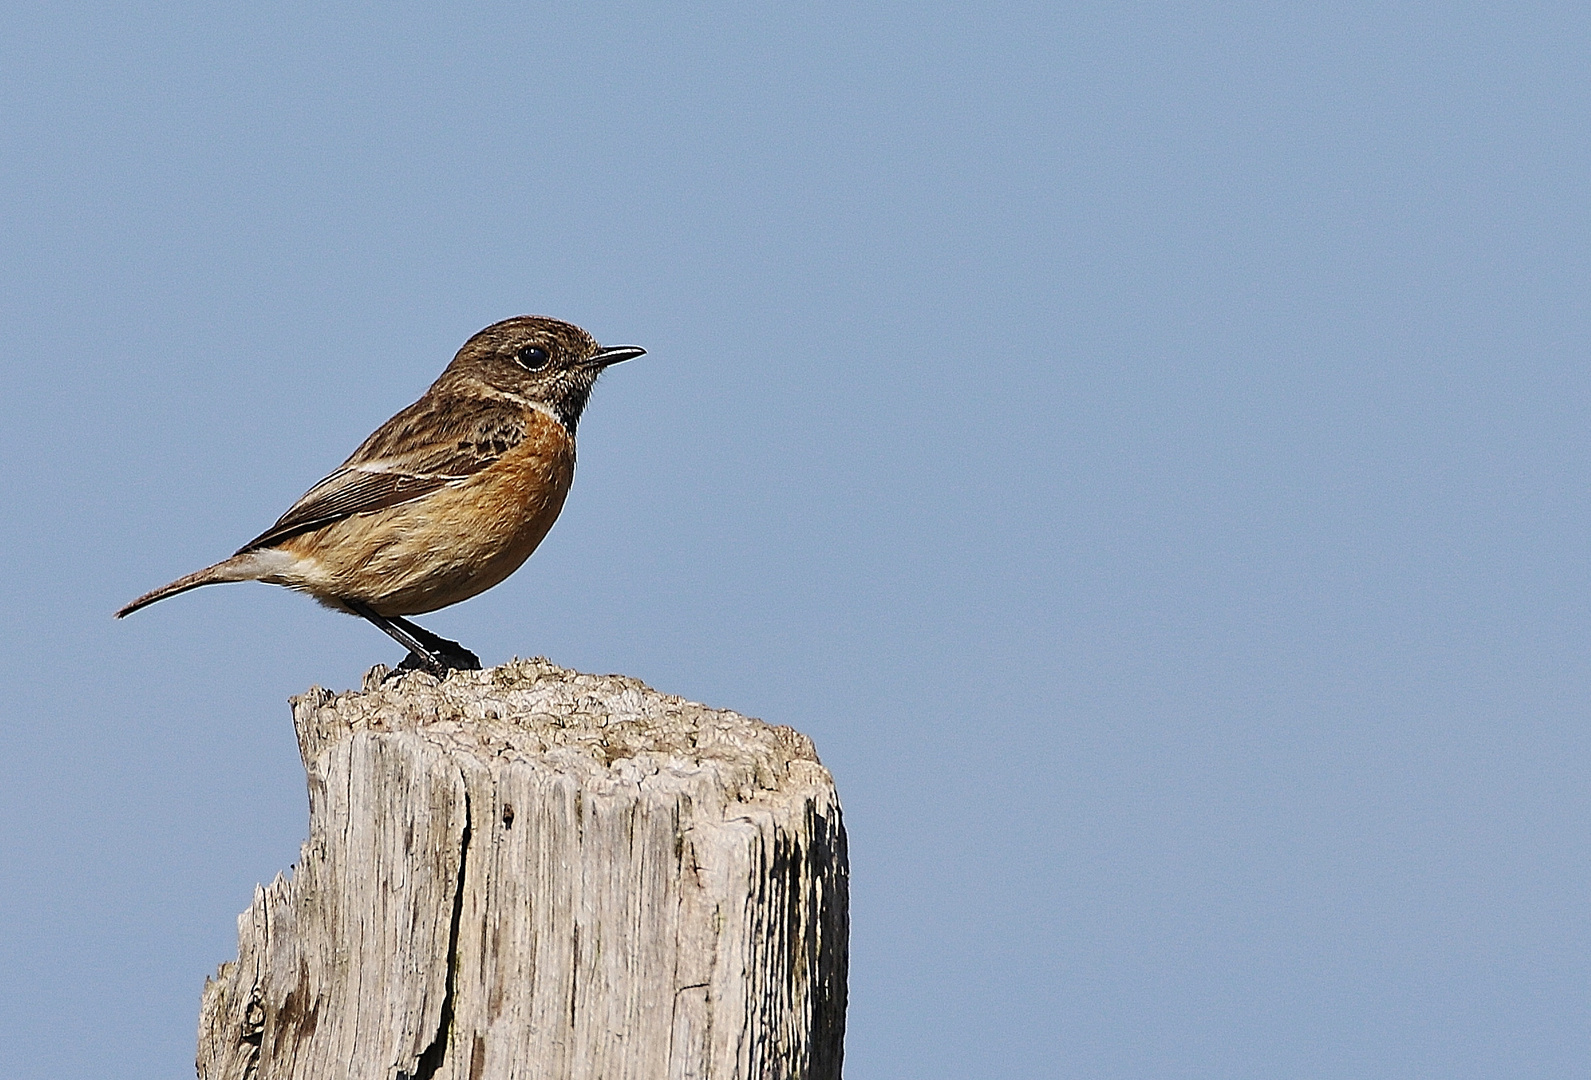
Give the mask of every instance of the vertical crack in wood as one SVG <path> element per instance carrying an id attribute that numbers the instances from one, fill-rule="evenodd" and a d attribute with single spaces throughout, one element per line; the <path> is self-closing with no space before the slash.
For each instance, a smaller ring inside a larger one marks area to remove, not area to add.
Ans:
<path id="1" fill-rule="evenodd" d="M 580 945 L 580 927 L 577 921 L 573 927 L 571 955 L 572 956 L 570 986 L 568 1001 L 568 1023 L 569 1031 L 573 1034 L 576 1030 L 576 1003 L 578 995 L 579 977 L 579 968 L 581 960 Z"/>
<path id="2" fill-rule="evenodd" d="M 258 1074 L 261 1051 L 265 1026 L 265 1012 L 261 987 L 257 981 L 251 990 L 249 1001 L 244 1013 L 244 1027 L 239 1040 L 240 1044 L 249 1048 L 244 1053 L 243 1070 L 243 1080 L 255 1080 Z"/>
<path id="3" fill-rule="evenodd" d="M 454 1021 L 459 939 L 464 901 L 469 848 L 471 839 L 471 810 L 467 784 L 464 796 L 464 824 L 461 836 L 459 867 L 453 901 L 446 959 L 445 989 L 436 1036 L 419 1057 L 414 1074 L 407 1080 L 433 1080 L 445 1059 Z M 404 1080 L 405 1074 L 399 1073 L 400 1080 Z"/>

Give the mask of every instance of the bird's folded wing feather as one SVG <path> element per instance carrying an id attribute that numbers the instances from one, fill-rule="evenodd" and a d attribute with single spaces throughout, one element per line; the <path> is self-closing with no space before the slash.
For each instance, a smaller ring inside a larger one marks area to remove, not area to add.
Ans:
<path id="1" fill-rule="evenodd" d="M 491 464 L 526 437 L 522 415 L 493 401 L 446 402 L 423 398 L 385 423 L 340 467 L 305 493 L 271 528 L 241 548 L 238 554 L 271 546 L 354 515 L 370 513 L 411 501 L 449 484 L 458 484 Z"/>

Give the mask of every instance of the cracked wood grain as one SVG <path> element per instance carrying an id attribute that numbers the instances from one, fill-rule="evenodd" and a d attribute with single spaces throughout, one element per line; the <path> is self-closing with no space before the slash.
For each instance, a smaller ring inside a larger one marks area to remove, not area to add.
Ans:
<path id="1" fill-rule="evenodd" d="M 536 659 L 437 680 L 421 672 L 383 683 L 378 668 L 362 693 L 334 694 L 316 689 L 294 700 L 294 720 L 309 779 L 311 830 L 294 874 L 260 889 L 239 922 L 239 953 L 204 987 L 197 1071 L 206 1080 L 346 1077 L 388 1080 L 498 1080 L 502 1078 L 839 1078 L 846 998 L 848 866 L 838 799 L 809 741 L 797 732 L 658 693 L 631 679 L 582 675 Z"/>

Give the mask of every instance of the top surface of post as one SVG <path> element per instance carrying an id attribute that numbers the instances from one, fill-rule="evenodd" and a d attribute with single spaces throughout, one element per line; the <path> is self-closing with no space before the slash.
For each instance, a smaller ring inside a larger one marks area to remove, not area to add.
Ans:
<path id="1" fill-rule="evenodd" d="M 792 729 L 658 692 L 633 677 L 583 674 L 537 658 L 517 659 L 487 670 L 451 672 L 444 681 L 419 671 L 392 678 L 379 666 L 367 674 L 363 690 L 336 693 L 315 687 L 291 700 L 303 760 L 308 767 L 329 747 L 356 732 L 415 732 L 496 756 L 535 758 L 578 771 L 652 769 L 665 762 L 715 763 L 748 770 L 757 789 L 779 788 L 795 762 L 821 765 L 810 738 Z"/>

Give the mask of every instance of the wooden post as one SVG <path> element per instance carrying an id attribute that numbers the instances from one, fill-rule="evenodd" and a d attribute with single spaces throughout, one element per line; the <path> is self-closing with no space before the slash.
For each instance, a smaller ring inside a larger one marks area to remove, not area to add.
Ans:
<path id="1" fill-rule="evenodd" d="M 630 678 L 583 675 L 533 659 L 437 680 L 421 672 L 382 682 L 381 667 L 366 677 L 365 691 L 335 694 L 316 688 L 293 700 L 293 717 L 309 780 L 310 832 L 294 874 L 260 889 L 239 922 L 239 953 L 205 985 L 199 1023 L 198 1074 L 204 1080 L 451 1080 L 676 1078 L 840 1078 L 846 1001 L 848 871 L 845 835 L 833 783 L 805 735 L 661 694 Z"/>

